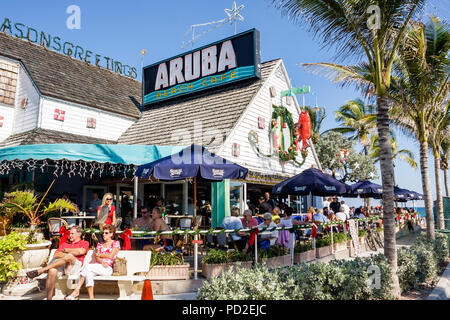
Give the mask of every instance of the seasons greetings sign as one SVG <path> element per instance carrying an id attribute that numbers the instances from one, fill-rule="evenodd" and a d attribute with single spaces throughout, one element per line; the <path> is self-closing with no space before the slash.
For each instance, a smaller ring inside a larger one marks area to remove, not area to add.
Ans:
<path id="1" fill-rule="evenodd" d="M 78 45 L 64 40 L 57 36 L 41 31 L 39 31 L 22 23 L 12 21 L 8 18 L 5 18 L 1 21 L 0 32 L 7 33 L 20 39 L 25 39 L 32 43 L 38 44 L 44 47 L 64 54 L 96 66 L 105 68 L 118 74 L 136 79 L 137 77 L 137 70 L 136 68 L 120 62 L 109 57 L 97 54 Z"/>
<path id="2" fill-rule="evenodd" d="M 144 98 L 143 105 L 149 105 L 216 87 L 255 77 L 260 77 L 260 56 L 259 33 L 255 28 L 248 31 L 220 41 L 146 67 L 142 70 L 144 75 L 143 94 Z"/>

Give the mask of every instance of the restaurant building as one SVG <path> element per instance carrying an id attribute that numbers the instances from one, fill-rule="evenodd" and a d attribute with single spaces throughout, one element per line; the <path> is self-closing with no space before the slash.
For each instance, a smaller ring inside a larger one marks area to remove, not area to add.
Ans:
<path id="1" fill-rule="evenodd" d="M 302 152 L 304 146 L 292 133 L 301 108 L 294 94 L 281 97 L 283 92 L 292 89 L 284 63 L 279 59 L 263 62 L 255 60 L 255 74 L 239 80 L 240 65 L 232 65 L 231 56 L 240 54 L 236 46 L 225 53 L 220 53 L 219 65 L 225 61 L 229 78 L 238 77 L 235 81 L 171 98 L 146 104 L 145 84 L 130 78 L 15 37 L 0 32 L 0 149 L 0 161 L 1 187 L 4 191 L 8 185 L 33 181 L 37 190 L 42 190 L 53 178 L 57 178 L 51 197 L 56 197 L 67 191 L 72 200 L 85 210 L 92 191 L 98 188 L 100 193 L 113 192 L 117 203 L 126 195 L 133 199 L 133 168 L 179 151 L 184 146 L 195 144 L 204 145 L 209 151 L 249 169 L 249 176 L 244 180 L 199 184 L 198 199 L 212 203 L 213 207 L 227 199 L 220 212 L 213 213 L 214 225 L 235 205 L 244 210 L 249 203 L 257 204 L 257 197 L 266 191 L 270 192 L 273 185 L 312 166 L 320 168 L 312 143 Z M 153 197 L 161 196 L 177 213 L 193 212 L 193 187 L 190 181 L 164 183 L 152 180 L 139 180 L 137 197 L 149 206 Z M 232 44 L 239 35 L 216 43 L 219 49 Z M 284 155 L 297 146 L 298 154 L 295 162 Z M 195 61 L 196 53 L 206 51 L 198 48 L 187 55 Z M 305 211 L 310 200 L 303 197 L 301 210 Z M 175 73 L 174 83 L 181 92 L 180 80 Z M 259 45 L 255 42 L 253 55 L 259 57 Z M 50 150 L 48 144 L 55 144 L 54 155 Z M 169 66 L 177 68 L 178 58 Z M 213 83 L 215 74 L 206 78 Z M 29 150 L 21 149 L 31 145 L 35 147 Z M 77 144 L 76 148 L 69 149 L 71 144 Z M 25 152 L 32 152 L 28 159 Z M 207 82 L 203 76 L 199 81 Z"/>

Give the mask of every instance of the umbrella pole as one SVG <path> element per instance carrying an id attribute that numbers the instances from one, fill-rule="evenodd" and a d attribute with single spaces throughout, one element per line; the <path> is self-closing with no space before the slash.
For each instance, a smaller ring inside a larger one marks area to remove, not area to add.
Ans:
<path id="1" fill-rule="evenodd" d="M 194 245 L 194 280 L 197 280 L 198 266 L 198 237 L 197 233 L 194 237 L 195 242 Z M 197 220 L 196 213 L 197 209 L 196 207 L 197 201 L 196 197 L 197 187 L 197 177 L 194 177 L 194 218 L 195 224 L 194 229 L 197 229 Z"/>

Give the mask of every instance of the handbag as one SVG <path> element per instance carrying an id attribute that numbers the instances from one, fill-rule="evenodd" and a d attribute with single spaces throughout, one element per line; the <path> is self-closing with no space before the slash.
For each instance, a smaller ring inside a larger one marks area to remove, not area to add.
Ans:
<path id="1" fill-rule="evenodd" d="M 109 215 L 110 211 L 110 210 L 108 206 L 102 206 L 99 213 L 99 217 L 95 220 L 94 225 L 94 226 L 98 226 L 105 223 Z"/>
<path id="2" fill-rule="evenodd" d="M 116 257 L 114 261 L 113 268 L 113 276 L 123 276 L 127 275 L 127 260 L 124 258 L 122 258 Z"/>

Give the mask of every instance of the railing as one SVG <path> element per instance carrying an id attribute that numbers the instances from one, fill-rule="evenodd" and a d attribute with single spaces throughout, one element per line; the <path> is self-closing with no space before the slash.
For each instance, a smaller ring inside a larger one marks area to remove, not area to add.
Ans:
<path id="1" fill-rule="evenodd" d="M 313 223 L 309 225 L 294 225 L 291 227 L 273 227 L 257 228 L 225 229 L 194 230 L 190 229 L 182 230 L 178 228 L 174 230 L 162 231 L 131 231 L 132 235 L 148 236 L 173 235 L 180 235 L 184 236 L 189 235 L 194 235 L 194 279 L 197 280 L 198 268 L 198 235 L 205 235 L 229 233 L 246 232 L 252 233 L 258 229 L 260 233 L 286 230 L 290 231 L 290 244 L 291 266 L 294 262 L 295 231 L 299 230 L 311 230 L 314 226 L 331 227 L 331 246 L 333 249 L 333 227 L 341 225 L 346 225 L 346 221 L 336 221 L 334 222 L 321 223 L 319 222 Z M 359 219 L 350 219 L 357 222 L 378 221 L 384 218 L 381 216 L 374 216 L 369 218 Z M 257 234 L 255 234 L 255 264 L 257 264 L 258 251 L 257 244 Z M 84 229 L 83 233 L 101 233 L 102 231 L 95 229 Z M 394 217 L 397 222 L 399 217 L 408 217 L 415 218 L 410 214 L 403 214 L 397 215 L 397 213 Z M 312 244 L 314 250 L 315 248 L 315 239 L 312 237 Z M 121 234 L 127 231 L 117 231 L 116 234 Z"/>

